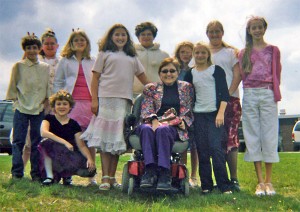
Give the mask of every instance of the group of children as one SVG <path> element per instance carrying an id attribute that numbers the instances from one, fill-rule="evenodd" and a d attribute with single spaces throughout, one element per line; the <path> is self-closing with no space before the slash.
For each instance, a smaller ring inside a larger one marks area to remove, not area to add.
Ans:
<path id="1" fill-rule="evenodd" d="M 91 44 L 85 32 L 81 30 L 74 30 L 63 48 L 60 61 L 56 56 L 58 46 L 55 34 L 52 30 L 47 30 L 40 41 L 34 34 L 30 34 L 22 39 L 22 46 L 26 57 L 14 65 L 6 99 L 14 100 L 15 113 L 13 126 L 14 130 L 12 146 L 12 178 L 22 178 L 24 171 L 22 156 L 27 130 L 30 124 L 31 156 L 30 154 L 32 180 L 42 180 L 43 185 L 49 185 L 63 178 L 63 183 L 67 185 L 71 184 L 73 175 L 88 177 L 90 184 L 96 184 L 95 148 L 100 148 L 102 175 L 99 190 L 108 190 L 113 187 L 119 187 L 115 177 L 119 156 L 126 151 L 126 147 L 123 134 L 124 118 L 130 111 L 135 94 L 141 93 L 140 86 L 156 80 L 157 70 L 151 70 L 151 66 L 159 65 L 168 54 L 160 50 L 158 44 L 152 43 L 158 30 L 151 22 L 144 22 L 136 27 L 136 32 L 140 45 L 134 46 L 127 28 L 120 24 L 113 25 L 99 42 L 99 52 L 96 59 L 90 56 Z M 212 21 L 207 26 L 206 33 L 210 44 L 184 42 L 180 43 L 175 50 L 175 57 L 181 65 L 181 72 L 178 79 L 190 82 L 195 90 L 195 102 L 193 107 L 194 119 L 194 129 L 190 134 L 191 162 L 191 185 L 197 185 L 197 167 L 199 162 L 199 172 L 203 195 L 213 191 L 212 166 L 218 188 L 224 193 L 229 193 L 233 190 L 240 190 L 237 175 L 237 156 L 239 143 L 237 131 L 241 116 L 243 114 L 243 130 L 247 149 L 244 160 L 254 162 L 258 182 L 255 195 L 274 195 L 275 191 L 271 182 L 272 164 L 279 161 L 277 150 L 277 103 L 281 98 L 279 87 L 281 70 L 280 53 L 277 47 L 266 43 L 263 38 L 268 25 L 263 17 L 253 17 L 247 22 L 245 50 L 239 51 L 222 40 L 225 31 L 220 21 Z M 243 79 L 244 94 L 242 111 L 237 87 Z M 265 161 L 266 171 L 264 180 L 262 171 L 262 161 Z M 230 172 L 230 181 L 226 169 L 226 161 Z M 186 164 L 186 155 L 183 160 Z M 50 104 L 52 112 L 48 109 Z M 137 79 L 142 84 L 136 83 Z"/>

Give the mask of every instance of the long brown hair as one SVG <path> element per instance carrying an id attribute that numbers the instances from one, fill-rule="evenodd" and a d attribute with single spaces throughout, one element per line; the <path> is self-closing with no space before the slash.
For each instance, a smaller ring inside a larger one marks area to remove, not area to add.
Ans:
<path id="1" fill-rule="evenodd" d="M 248 20 L 246 28 L 246 42 L 245 49 L 242 60 L 242 68 L 244 72 L 244 73 L 248 74 L 252 72 L 251 54 L 253 46 L 253 39 L 249 32 L 250 30 L 251 22 L 255 20 L 259 20 L 262 21 L 265 29 L 266 31 L 268 25 L 266 21 L 263 17 L 255 16 L 253 16 Z"/>
<path id="2" fill-rule="evenodd" d="M 127 41 L 123 49 L 126 55 L 133 57 L 137 55 L 136 51 L 134 47 L 133 42 L 131 39 L 129 32 L 125 26 L 121 24 L 114 24 L 107 32 L 104 36 L 99 42 L 99 46 L 98 47 L 99 51 L 110 51 L 115 52 L 119 51 L 118 47 L 116 46 L 112 40 L 112 37 L 116 29 L 124 29 L 127 35 Z"/>

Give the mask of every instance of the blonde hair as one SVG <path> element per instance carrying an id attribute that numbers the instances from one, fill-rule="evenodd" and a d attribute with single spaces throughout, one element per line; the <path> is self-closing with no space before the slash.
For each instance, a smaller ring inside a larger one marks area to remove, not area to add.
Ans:
<path id="1" fill-rule="evenodd" d="M 87 35 L 83 30 L 79 29 L 75 30 L 73 28 L 73 31 L 69 37 L 67 42 L 63 48 L 61 54 L 62 57 L 71 58 L 74 54 L 75 56 L 75 50 L 72 43 L 75 36 L 80 36 L 84 37 L 87 43 L 86 47 L 83 53 L 83 57 L 88 59 L 92 58 L 90 56 L 91 46 L 90 41 Z"/>
<path id="2" fill-rule="evenodd" d="M 53 108 L 55 107 L 55 102 L 58 100 L 63 101 L 61 100 L 65 100 L 69 102 L 71 108 L 73 108 L 75 104 L 75 102 L 71 94 L 69 93 L 65 90 L 59 90 L 59 91 L 49 97 L 49 103 L 52 109 Z"/>
<path id="3" fill-rule="evenodd" d="M 248 74 L 252 72 L 251 54 L 253 46 L 253 39 L 249 32 L 251 24 L 251 22 L 255 20 L 259 20 L 262 21 L 265 29 L 266 31 L 268 25 L 266 21 L 263 17 L 255 16 L 253 16 L 248 20 L 246 28 L 246 42 L 245 49 L 242 60 L 242 68 L 245 74 Z"/>
<path id="4" fill-rule="evenodd" d="M 206 33 L 208 36 L 209 28 L 211 27 L 215 27 L 219 28 L 222 32 L 224 35 L 224 30 L 223 26 L 221 22 L 217 20 L 212 20 L 214 21 L 210 21 L 207 26 L 206 29 Z M 222 46 L 226 48 L 230 48 L 234 49 L 236 56 L 238 53 L 238 49 L 233 46 L 232 46 L 228 44 L 222 40 Z"/>
<path id="5" fill-rule="evenodd" d="M 180 64 L 180 68 L 183 68 L 184 66 L 183 62 L 180 58 L 179 52 L 180 54 L 180 49 L 183 47 L 187 47 L 191 48 L 192 52 L 193 51 L 194 45 L 192 42 L 186 41 L 184 41 L 178 44 L 177 45 L 175 49 L 174 55 L 175 59 L 177 59 Z"/>
<path id="6" fill-rule="evenodd" d="M 194 55 L 194 53 L 196 49 L 196 48 L 200 47 L 205 49 L 208 53 L 207 63 L 209 66 L 213 64 L 212 61 L 211 56 L 211 52 L 209 46 L 205 43 L 201 41 L 202 42 L 197 42 L 194 46 L 193 53 Z"/>

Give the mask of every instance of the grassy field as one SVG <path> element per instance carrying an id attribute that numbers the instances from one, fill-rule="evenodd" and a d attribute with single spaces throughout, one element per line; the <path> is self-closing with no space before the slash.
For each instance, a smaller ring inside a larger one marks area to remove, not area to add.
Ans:
<path id="1" fill-rule="evenodd" d="M 78 177 L 74 177 L 74 185 L 70 187 L 66 187 L 61 185 L 54 185 L 50 187 L 42 187 L 39 183 L 31 182 L 29 175 L 29 166 L 27 166 L 25 178 L 21 180 L 12 180 L 10 176 L 11 160 L 11 156 L 0 156 L 0 211 L 136 211 L 134 212 L 143 211 L 300 211 L 300 153 L 280 153 L 281 162 L 274 165 L 273 184 L 278 194 L 274 196 L 257 197 L 253 194 L 256 184 L 256 178 L 253 165 L 252 163 L 247 163 L 243 161 L 243 154 L 239 154 L 239 162 L 238 166 L 239 174 L 239 179 L 242 191 L 231 195 L 223 195 L 217 192 L 204 196 L 200 194 L 200 189 L 191 189 L 188 198 L 181 194 L 169 194 L 169 195 L 145 192 L 134 192 L 132 196 L 122 193 L 118 190 L 112 190 L 108 192 L 98 190 L 98 187 L 86 187 L 88 180 Z M 121 183 L 121 171 L 125 162 L 129 159 L 130 155 L 125 155 L 120 158 L 117 180 Z M 98 158 L 97 165 L 99 170 L 100 162 Z M 100 173 L 97 179 L 100 183 Z"/>

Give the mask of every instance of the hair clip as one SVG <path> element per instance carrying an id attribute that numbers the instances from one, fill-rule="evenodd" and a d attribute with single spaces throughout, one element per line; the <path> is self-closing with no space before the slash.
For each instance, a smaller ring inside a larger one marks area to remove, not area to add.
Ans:
<path id="1" fill-rule="evenodd" d="M 49 29 L 47 33 L 50 34 L 55 35 L 55 32 L 54 32 L 50 30 Z"/>
<path id="2" fill-rule="evenodd" d="M 72 32 L 76 32 L 80 30 L 80 28 L 75 29 L 73 28 L 72 27 Z"/>
<path id="3" fill-rule="evenodd" d="M 37 35 L 36 37 L 35 33 L 30 34 L 30 32 L 27 32 L 27 35 L 32 38 L 37 38 Z"/>

